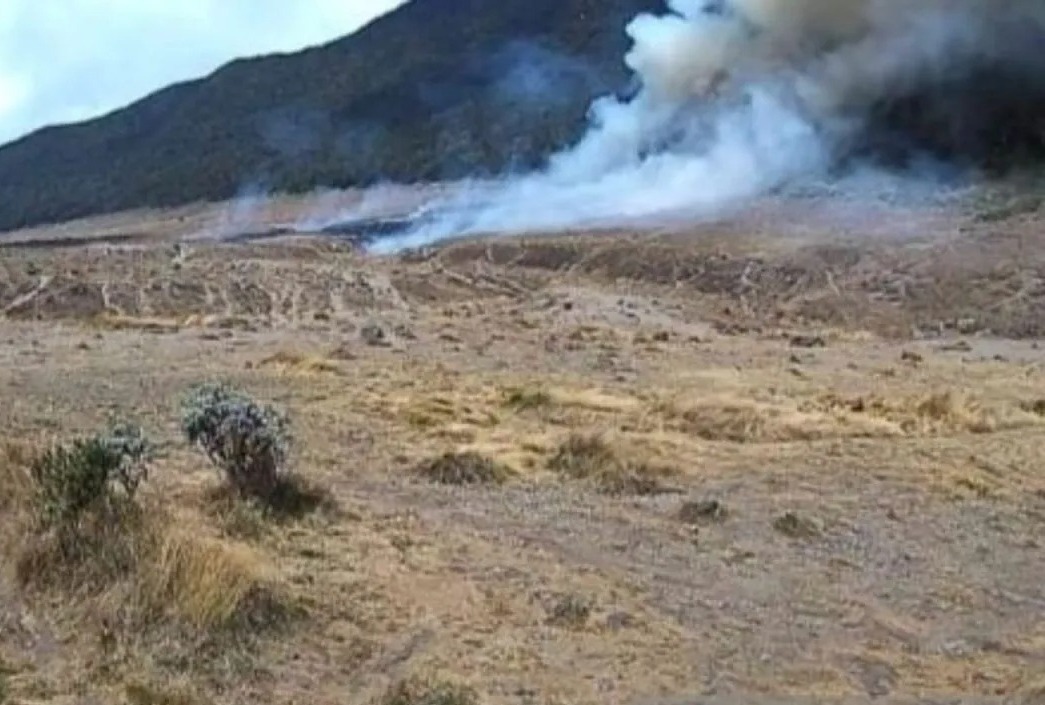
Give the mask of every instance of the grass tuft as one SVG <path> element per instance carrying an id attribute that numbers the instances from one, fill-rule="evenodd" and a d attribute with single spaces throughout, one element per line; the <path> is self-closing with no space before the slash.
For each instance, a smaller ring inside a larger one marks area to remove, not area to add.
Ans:
<path id="1" fill-rule="evenodd" d="M 440 679 L 412 678 L 395 683 L 374 705 L 479 705 L 480 700 L 477 691 L 464 685 Z"/>
<path id="2" fill-rule="evenodd" d="M 655 495 L 671 491 L 664 485 L 663 480 L 678 473 L 674 469 L 631 460 L 620 456 L 616 450 L 600 435 L 571 434 L 560 446 L 549 462 L 550 469 L 570 479 L 592 482 L 603 493 L 614 495 Z"/>
<path id="3" fill-rule="evenodd" d="M 507 391 L 504 400 L 504 405 L 515 410 L 520 411 L 532 410 L 546 408 L 552 405 L 554 400 L 550 394 L 542 389 L 516 388 Z"/>
<path id="4" fill-rule="evenodd" d="M 550 625 L 576 630 L 583 629 L 590 619 L 593 609 L 592 601 L 579 595 L 572 593 L 559 598 L 550 611 L 547 621 Z"/>
<path id="5" fill-rule="evenodd" d="M 514 472 L 506 466 L 484 455 L 471 451 L 458 453 L 448 452 L 443 455 L 420 464 L 415 469 L 416 474 L 434 483 L 448 485 L 494 485 L 503 484 L 514 477 Z"/>
<path id="6" fill-rule="evenodd" d="M 129 705 L 199 705 L 202 701 L 189 687 L 161 685 L 149 682 L 137 681 L 124 685 L 124 695 Z"/>

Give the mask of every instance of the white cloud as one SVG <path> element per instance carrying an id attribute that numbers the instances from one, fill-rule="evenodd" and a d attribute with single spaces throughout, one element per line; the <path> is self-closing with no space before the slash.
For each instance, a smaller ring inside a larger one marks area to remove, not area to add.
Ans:
<path id="1" fill-rule="evenodd" d="M 172 82 L 198 77 L 234 58 L 280 51 L 291 51 L 346 35 L 365 22 L 403 2 L 398 0 L 173 0 L 0 0 L 0 143 L 44 125 L 83 119 L 114 109 Z"/>

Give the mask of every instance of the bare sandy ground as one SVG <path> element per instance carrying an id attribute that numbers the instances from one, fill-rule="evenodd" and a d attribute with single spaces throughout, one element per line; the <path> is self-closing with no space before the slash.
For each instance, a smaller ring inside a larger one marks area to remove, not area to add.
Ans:
<path id="1" fill-rule="evenodd" d="M 781 218 L 786 203 L 712 225 L 670 231 L 473 240 L 396 258 L 372 258 L 328 241 L 305 240 L 236 246 L 197 242 L 173 251 L 193 215 L 129 216 L 60 230 L 62 239 L 127 231 L 155 234 L 132 246 L 7 247 L 0 254 L 0 426 L 4 440 L 33 445 L 95 428 L 112 412 L 135 418 L 169 447 L 149 487 L 186 525 L 256 552 L 306 613 L 282 634 L 256 642 L 243 669 L 178 665 L 126 634 L 127 648 L 101 652 L 97 621 L 4 582 L 0 594 L 0 658 L 12 702 L 133 702 L 132 681 L 186 698 L 148 702 L 368 703 L 398 679 L 424 672 L 472 684 L 488 703 L 616 703 L 763 702 L 769 695 L 801 702 L 928 701 L 1024 698 L 1045 671 L 1045 480 L 1040 461 L 1045 435 L 1045 353 L 1037 344 L 1045 325 L 1045 230 L 1029 214 L 988 221 L 936 211 L 893 211 L 907 231 L 880 221 L 888 211 L 841 229 L 826 210 L 805 220 Z M 330 490 L 341 510 L 244 536 L 207 510 L 204 498 L 217 477 L 177 436 L 177 403 L 187 386 L 207 379 L 225 379 L 290 410 L 296 427 L 296 471 Z M 475 452 L 512 470 L 512 480 L 501 486 L 446 487 L 418 477 L 414 468 L 447 452 Z M 595 438 L 617 466 L 657 482 L 608 494 L 591 482 L 563 477 L 556 460 Z M 9 240 L 53 239 L 54 228 Z"/>

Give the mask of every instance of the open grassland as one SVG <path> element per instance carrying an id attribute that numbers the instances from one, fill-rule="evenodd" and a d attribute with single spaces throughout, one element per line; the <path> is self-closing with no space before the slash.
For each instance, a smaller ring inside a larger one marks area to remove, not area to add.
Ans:
<path id="1" fill-rule="evenodd" d="M 686 696 L 789 695 L 824 699 L 1029 695 L 1045 666 L 1045 471 L 1045 351 L 1039 349 L 1045 286 L 1041 242 L 994 226 L 989 234 L 867 243 L 709 236 L 543 238 L 462 243 L 429 253 L 375 261 L 328 243 L 190 246 L 176 253 L 165 245 L 8 249 L 0 256 L 0 547 L 0 698 L 11 702 L 517 704 L 674 702 Z M 113 415 L 136 420 L 162 450 L 139 500 L 145 512 L 122 529 L 120 570 L 71 574 L 52 547 L 29 530 L 33 458 L 54 441 L 93 431 Z M 221 494 L 219 474 L 180 436 L 178 403 L 189 386 L 223 380 L 289 412 L 293 426 L 292 468 L 317 497 L 292 511 L 272 512 Z"/>

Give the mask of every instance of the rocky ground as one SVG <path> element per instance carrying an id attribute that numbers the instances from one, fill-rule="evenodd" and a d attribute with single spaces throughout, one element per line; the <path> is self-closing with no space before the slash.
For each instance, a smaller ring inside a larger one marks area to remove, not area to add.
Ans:
<path id="1" fill-rule="evenodd" d="M 197 241 L 173 249 L 175 217 L 139 217 L 141 237 L 121 241 L 117 232 L 13 235 L 0 253 L 0 439 L 31 449 L 99 426 L 111 413 L 136 419 L 166 447 L 146 490 L 184 526 L 253 555 L 303 612 L 278 634 L 254 639 L 236 666 L 215 667 L 216 656 L 175 663 L 140 635 L 107 635 L 89 606 L 66 609 L 57 597 L 21 590 L 9 574 L 0 585 L 0 671 L 11 702 L 370 703 L 398 680 L 422 673 L 474 686 L 484 703 L 760 702 L 770 696 L 820 702 L 987 700 L 1027 695 L 1045 672 L 1045 478 L 1040 463 L 1045 430 L 1045 231 L 1031 213 L 986 218 L 903 211 L 901 230 L 870 218 L 841 228 L 827 214 L 801 229 L 775 205 L 769 212 L 690 230 L 473 240 L 385 259 L 323 239 L 234 245 Z M 189 385 L 224 379 L 288 410 L 295 424 L 295 471 L 330 492 L 335 509 L 246 532 L 207 508 L 217 475 L 178 435 L 178 401 Z M 443 485 L 420 472 L 448 453 L 455 471 L 474 461 L 505 470 L 504 484 Z"/>

